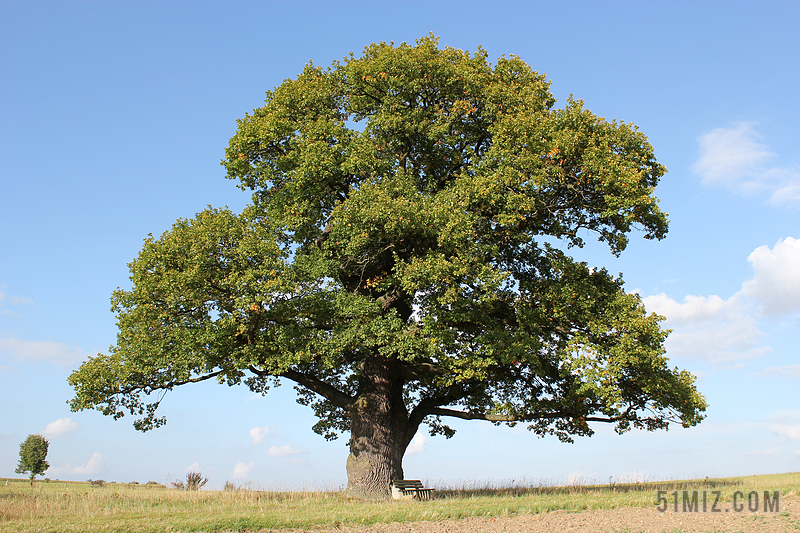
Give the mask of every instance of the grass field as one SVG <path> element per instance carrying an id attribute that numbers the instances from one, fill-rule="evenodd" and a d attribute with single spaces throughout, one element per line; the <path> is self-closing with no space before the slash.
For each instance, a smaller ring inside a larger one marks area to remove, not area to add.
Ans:
<path id="1" fill-rule="evenodd" d="M 0 479 L 0 532 L 156 532 L 203 531 L 207 532 L 254 531 L 264 528 L 304 528 L 464 518 L 478 516 L 499 516 L 560 510 L 575 511 L 624 507 L 655 507 L 657 490 L 722 490 L 724 500 L 730 501 L 735 490 L 780 490 L 783 498 L 800 494 L 800 473 L 781 474 L 735 478 L 561 487 L 533 487 L 483 488 L 477 484 L 437 491 L 437 497 L 431 502 L 366 502 L 349 499 L 337 492 L 269 492 L 252 490 L 224 491 L 186 491 L 157 486 L 109 483 L 102 487 L 80 482 L 37 481 L 32 488 L 28 481 Z"/>

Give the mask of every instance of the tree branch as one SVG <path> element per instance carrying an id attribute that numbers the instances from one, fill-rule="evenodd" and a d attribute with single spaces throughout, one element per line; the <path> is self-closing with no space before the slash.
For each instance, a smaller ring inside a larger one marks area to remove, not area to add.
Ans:
<path id="1" fill-rule="evenodd" d="M 563 412 L 559 412 L 535 414 L 527 414 L 520 416 L 498 414 L 467 412 L 444 408 L 436 407 L 428 410 L 428 414 L 440 416 L 447 416 L 469 420 L 484 420 L 494 422 L 528 422 L 533 420 L 566 418 L 575 417 L 575 413 Z M 614 417 L 592 417 L 588 416 L 579 418 L 588 422 L 599 422 L 610 423 L 617 422 L 626 418 L 627 410 L 625 414 Z"/>
<path id="2" fill-rule="evenodd" d="M 323 244 L 327 239 L 331 231 L 332 227 L 331 223 L 332 219 L 327 222 L 325 227 L 321 235 L 314 240 L 317 247 L 321 249 Z"/>
<path id="3" fill-rule="evenodd" d="M 219 370 L 209 374 L 200 376 L 195 378 L 190 378 L 180 381 L 171 381 L 158 386 L 142 385 L 139 384 L 114 390 L 114 394 L 119 394 L 126 395 L 138 391 L 142 391 L 148 394 L 152 391 L 164 389 L 168 390 L 178 386 L 184 385 L 190 383 L 198 383 L 210 379 L 219 375 L 225 371 L 223 370 Z"/>
<path id="4" fill-rule="evenodd" d="M 284 377 L 293 381 L 313 391 L 326 399 L 338 407 L 349 409 L 356 403 L 354 398 L 342 392 L 335 387 L 315 377 L 290 369 L 288 369 L 278 375 Z M 248 370 L 260 376 L 267 376 L 272 374 L 259 370 L 251 365 Z"/>
<path id="5" fill-rule="evenodd" d="M 433 397 L 422 399 L 412 411 L 409 416 L 410 423 L 415 427 L 419 426 L 424 418 L 431 414 L 437 414 L 433 412 L 441 406 L 451 404 L 474 393 L 474 389 L 479 384 L 475 383 L 470 383 L 461 388 L 455 386 L 449 387 L 446 392 L 441 396 Z"/>
<path id="6" fill-rule="evenodd" d="M 422 363 L 414 365 L 401 365 L 400 371 L 404 378 L 408 381 L 434 375 L 445 375 L 446 373 L 440 366 L 432 363 Z"/>

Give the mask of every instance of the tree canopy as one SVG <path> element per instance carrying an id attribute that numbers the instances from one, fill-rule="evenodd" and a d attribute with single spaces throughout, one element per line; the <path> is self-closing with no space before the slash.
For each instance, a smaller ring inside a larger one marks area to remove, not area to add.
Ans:
<path id="1" fill-rule="evenodd" d="M 31 434 L 20 445 L 20 449 L 19 454 L 20 458 L 15 472 L 19 474 L 29 474 L 31 486 L 36 475 L 41 475 L 49 468 L 49 464 L 46 458 L 48 452 L 49 444 L 48 440 L 43 436 L 36 434 Z"/>
<path id="2" fill-rule="evenodd" d="M 132 288 L 115 290 L 112 300 L 120 329 L 115 347 L 84 362 L 68 379 L 76 392 L 71 409 L 95 408 L 115 418 L 132 413 L 137 429 L 148 430 L 166 422 L 156 411 L 163 393 L 177 386 L 209 379 L 265 393 L 282 379 L 295 382 L 300 402 L 311 407 L 319 419 L 313 430 L 329 439 L 350 432 L 349 489 L 358 494 L 388 493 L 388 480 L 402 478 L 402 454 L 422 423 L 434 434 L 453 435 L 446 417 L 525 425 L 538 436 L 552 434 L 565 441 L 592 433 L 591 422 L 609 422 L 620 432 L 700 423 L 706 404 L 688 372 L 670 368 L 664 352 L 665 331 L 636 294 L 626 293 L 621 279 L 572 258 L 567 252 L 593 234 L 615 254 L 623 252 L 634 229 L 649 239 L 663 239 L 669 226 L 653 191 L 665 171 L 637 126 L 599 118 L 573 98 L 557 109 L 547 80 L 514 55 L 489 63 L 486 52 L 442 48 L 431 35 L 413 45 L 377 43 L 324 69 L 309 63 L 299 76 L 266 93 L 265 105 L 240 119 L 223 161 L 228 177 L 252 193 L 252 203 L 241 213 L 210 207 L 190 220 L 180 220 L 159 238 L 150 236 L 130 266 Z"/>

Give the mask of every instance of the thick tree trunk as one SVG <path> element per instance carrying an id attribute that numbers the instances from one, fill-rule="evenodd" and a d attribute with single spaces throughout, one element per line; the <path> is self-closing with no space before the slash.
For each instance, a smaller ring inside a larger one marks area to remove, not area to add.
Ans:
<path id="1" fill-rule="evenodd" d="M 375 356 L 365 361 L 357 399 L 350 411 L 351 425 L 350 454 L 347 461 L 348 493 L 359 498 L 382 499 L 390 496 L 390 482 L 395 479 L 403 479 L 402 458 L 417 428 L 411 427 L 402 394 L 402 382 L 392 360 Z"/>

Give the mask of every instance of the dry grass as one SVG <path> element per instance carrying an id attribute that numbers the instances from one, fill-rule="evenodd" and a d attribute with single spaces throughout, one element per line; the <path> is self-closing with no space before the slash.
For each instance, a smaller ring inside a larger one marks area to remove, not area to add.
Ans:
<path id="1" fill-rule="evenodd" d="M 122 532 L 205 531 L 209 532 L 256 531 L 266 528 L 306 528 L 474 517 L 540 513 L 556 510 L 575 511 L 624 507 L 650 507 L 656 505 L 656 490 L 722 490 L 724 499 L 729 502 L 735 490 L 780 490 L 784 497 L 800 493 L 800 473 L 738 478 L 598 485 L 548 486 L 494 486 L 475 483 L 452 486 L 439 485 L 436 499 L 428 502 L 365 502 L 349 499 L 336 492 L 275 492 L 244 490 L 230 492 L 208 491 L 180 491 L 159 486 L 110 484 L 100 487 L 85 483 L 61 482 L 37 482 L 33 488 L 25 481 L 11 481 L 7 487 L 0 484 L 0 532 L 73 532 L 117 531 Z"/>

